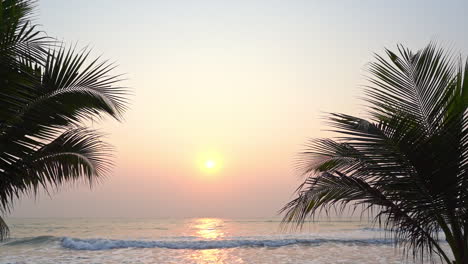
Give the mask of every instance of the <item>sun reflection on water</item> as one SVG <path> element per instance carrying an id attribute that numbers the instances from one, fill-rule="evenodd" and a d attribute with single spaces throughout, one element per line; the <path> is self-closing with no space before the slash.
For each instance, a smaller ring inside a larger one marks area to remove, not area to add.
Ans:
<path id="1" fill-rule="evenodd" d="M 190 255 L 190 259 L 195 263 L 204 264 L 225 264 L 226 257 L 226 253 L 218 249 L 208 249 L 206 250 L 199 250 L 195 251 Z"/>
<path id="2" fill-rule="evenodd" d="M 222 230 L 224 223 L 222 219 L 214 218 L 201 218 L 196 220 L 195 220 L 193 227 L 198 237 L 206 239 L 219 239 L 224 237 L 225 235 L 224 231 Z"/>
<path id="3" fill-rule="evenodd" d="M 233 257 L 230 253 L 230 249 L 205 249 L 203 250 L 193 250 L 189 256 L 190 263 L 205 264 L 219 264 L 244 263 L 241 258 L 237 258 L 233 259 Z M 195 220 L 192 224 L 192 229 L 194 233 L 199 239 L 212 240 L 220 240 L 227 236 L 226 232 L 224 230 L 224 222 L 222 219 L 214 218 L 201 218 Z"/>

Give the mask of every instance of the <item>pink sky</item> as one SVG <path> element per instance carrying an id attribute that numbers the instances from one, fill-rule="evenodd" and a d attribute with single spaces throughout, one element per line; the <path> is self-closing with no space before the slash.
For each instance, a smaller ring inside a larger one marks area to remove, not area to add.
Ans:
<path id="1" fill-rule="evenodd" d="M 26 217 L 252 217 L 275 216 L 279 208 L 288 201 L 300 181 L 293 169 L 295 155 L 308 138 L 328 135 L 322 122 L 323 112 L 333 111 L 357 114 L 361 113 L 359 85 L 364 84 L 365 64 L 372 59 L 372 52 L 382 52 L 384 47 L 393 47 L 400 42 L 416 49 L 435 39 L 457 50 L 468 46 L 468 39 L 455 30 L 461 23 L 466 7 L 447 7 L 436 3 L 422 15 L 416 2 L 395 5 L 365 1 L 356 6 L 350 1 L 343 5 L 326 1 L 191 1 L 139 1 L 137 6 L 130 1 L 72 1 L 44 0 L 39 3 L 38 21 L 49 35 L 83 46 L 90 44 L 95 52 L 118 63 L 118 72 L 127 73 L 126 85 L 132 88 L 131 107 L 123 124 L 110 121 L 93 125 L 109 133 L 108 139 L 116 148 L 116 167 L 110 176 L 91 190 L 84 185 L 68 186 L 51 197 L 41 196 L 36 200 L 26 198 L 18 202 L 11 216 Z M 199 168 L 199 162 L 209 158 L 221 165 L 215 174 Z"/>

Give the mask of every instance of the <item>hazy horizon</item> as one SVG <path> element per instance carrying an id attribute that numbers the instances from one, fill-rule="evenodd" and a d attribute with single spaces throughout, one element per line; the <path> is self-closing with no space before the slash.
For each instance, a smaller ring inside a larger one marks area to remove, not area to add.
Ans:
<path id="1" fill-rule="evenodd" d="M 48 35 L 80 48 L 88 45 L 98 54 L 118 64 L 117 73 L 125 73 L 127 80 L 123 83 L 132 89 L 131 105 L 122 124 L 109 120 L 93 125 L 108 134 L 107 141 L 116 147 L 114 172 L 91 190 L 84 184 L 64 188 L 50 197 L 43 195 L 18 201 L 10 217 L 144 217 L 169 218 L 192 217 L 225 217 L 230 218 L 273 217 L 291 197 L 300 180 L 294 172 L 294 158 L 309 138 L 329 136 L 322 119 L 325 112 L 340 112 L 361 115 L 363 103 L 358 99 L 362 94 L 360 86 L 365 84 L 365 64 L 373 60 L 373 53 L 382 54 L 385 47 L 393 49 L 399 42 L 415 50 L 433 40 L 457 53 L 467 54 L 468 36 L 460 34 L 468 2 L 454 1 L 449 5 L 438 1 L 384 2 L 369 1 L 340 3 L 329 1 L 179 1 L 139 1 L 137 6 L 133 1 L 75 1 L 43 0 L 38 3 L 37 21 Z M 217 171 L 209 172 L 199 167 L 207 158 L 216 161 Z"/>

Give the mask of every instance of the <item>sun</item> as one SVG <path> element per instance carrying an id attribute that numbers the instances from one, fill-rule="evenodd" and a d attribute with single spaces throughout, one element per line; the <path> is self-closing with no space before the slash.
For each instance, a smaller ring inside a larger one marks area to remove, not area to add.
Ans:
<path id="1" fill-rule="evenodd" d="M 214 169 L 216 166 L 216 162 L 212 160 L 207 160 L 205 163 L 205 168 L 208 169 Z"/>
<path id="2" fill-rule="evenodd" d="M 196 168 L 201 172 L 200 176 L 210 176 L 218 175 L 219 177 L 221 171 L 223 171 L 225 167 L 225 163 L 223 157 L 219 152 L 211 151 L 204 151 L 197 154 L 195 160 Z"/>

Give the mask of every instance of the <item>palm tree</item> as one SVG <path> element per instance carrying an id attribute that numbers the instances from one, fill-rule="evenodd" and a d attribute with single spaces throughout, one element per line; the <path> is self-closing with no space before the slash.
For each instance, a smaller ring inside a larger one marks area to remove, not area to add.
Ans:
<path id="1" fill-rule="evenodd" d="M 451 55 L 433 43 L 414 53 L 400 44 L 397 51 L 386 50 L 386 57 L 376 55 L 376 61 L 369 64 L 369 86 L 365 87 L 368 115 L 366 119 L 332 112 L 327 120 L 337 137 L 333 139 L 312 139 L 300 157 L 300 169 L 306 178 L 297 191 L 297 197 L 282 208 L 285 222 L 294 222 L 300 227 L 308 217 L 317 216 L 321 210 L 336 209 L 341 213 L 350 206 L 362 206 L 363 210 L 372 210 L 371 218 L 393 234 L 396 244 L 411 249 L 412 255 L 433 260 L 436 254 L 446 263 L 468 264 L 468 135 L 467 131 L 468 79 L 468 63 Z M 444 238 L 451 250 L 443 249 L 440 242 Z M 438 236 L 441 231 L 446 238 Z"/>
<path id="2" fill-rule="evenodd" d="M 25 195 L 35 195 L 40 188 L 47 190 L 58 188 L 65 183 L 82 180 L 91 183 L 105 176 L 111 167 L 111 146 L 101 141 L 101 133 L 82 126 L 83 121 L 96 120 L 108 115 L 120 121 L 127 104 L 124 96 L 127 92 L 126 88 L 117 86 L 119 76 L 111 75 L 114 66 L 98 59 L 89 60 L 90 50 L 75 51 L 75 48 L 68 48 L 48 37 L 30 22 L 34 15 L 35 1 L 27 0 L 0 0 L 0 216 L 9 213 L 15 200 Z M 8 235 L 8 228 L 4 220 L 0 217 L 0 241 Z"/>

